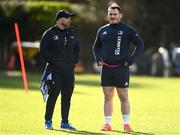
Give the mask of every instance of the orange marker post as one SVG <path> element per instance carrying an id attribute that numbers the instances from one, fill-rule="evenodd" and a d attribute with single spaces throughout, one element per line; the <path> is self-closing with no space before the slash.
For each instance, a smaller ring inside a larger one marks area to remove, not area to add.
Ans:
<path id="1" fill-rule="evenodd" d="M 28 91 L 28 83 L 26 73 L 24 62 L 23 54 L 22 50 L 20 37 L 18 25 L 17 23 L 14 23 L 15 30 L 17 42 L 19 55 L 20 56 L 20 60 L 22 73 L 24 85 L 24 89 L 27 94 Z"/>

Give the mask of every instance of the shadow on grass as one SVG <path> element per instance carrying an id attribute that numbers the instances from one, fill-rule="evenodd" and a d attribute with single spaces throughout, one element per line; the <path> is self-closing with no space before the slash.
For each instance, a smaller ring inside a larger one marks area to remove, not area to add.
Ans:
<path id="1" fill-rule="evenodd" d="M 23 80 L 21 74 L 17 75 L 9 75 L 5 73 L 0 73 L 0 88 L 4 88 L 13 89 L 11 90 L 16 89 L 23 89 Z M 29 89 L 35 90 L 39 90 L 40 88 L 41 76 L 40 74 L 28 73 L 27 76 Z M 89 80 L 88 78 L 84 80 L 77 80 L 75 81 L 75 85 L 94 86 L 92 87 L 101 87 L 100 84 L 99 80 Z M 132 83 L 131 83 L 130 87 L 138 88 L 142 86 L 140 84 Z"/>
<path id="2" fill-rule="evenodd" d="M 95 81 L 91 80 L 87 80 L 89 79 L 85 80 L 76 80 L 75 83 L 81 85 L 90 86 L 94 86 L 95 87 L 100 86 L 100 84 L 98 80 L 93 80 Z"/>
<path id="3" fill-rule="evenodd" d="M 91 80 L 85 79 L 87 80 L 76 80 L 76 84 L 88 86 L 92 86 L 96 87 L 101 86 L 99 80 Z M 130 83 L 130 87 L 137 88 L 141 87 L 141 85 L 139 84 L 134 83 Z"/>
<path id="4" fill-rule="evenodd" d="M 12 73 L 4 72 L 0 72 L 0 88 L 8 88 L 10 90 L 19 89 L 23 89 L 23 80 L 21 75 L 22 74 L 18 72 Z M 39 89 L 40 85 L 40 79 L 41 79 L 39 74 L 33 74 L 29 73 L 28 75 L 27 73 L 27 77 L 29 89 Z"/>
<path id="5" fill-rule="evenodd" d="M 88 135 L 109 135 L 104 133 L 99 133 L 87 131 L 80 130 L 72 131 L 65 130 L 57 129 L 53 129 L 53 131 L 57 131 L 70 134 L 75 134 Z"/>
<path id="6" fill-rule="evenodd" d="M 153 133 L 149 133 L 141 132 L 136 131 L 131 133 L 123 132 L 124 131 L 113 130 L 109 132 L 108 133 L 108 134 L 107 133 L 99 133 L 87 131 L 80 130 L 72 131 L 57 129 L 52 129 L 55 131 L 66 133 L 71 134 L 75 134 L 88 135 L 108 135 L 109 133 L 115 132 L 118 133 L 122 134 L 137 135 L 155 135 Z"/>
<path id="7" fill-rule="evenodd" d="M 137 135 L 155 135 L 152 133 L 148 133 L 135 131 L 131 133 L 124 132 L 122 131 L 114 130 L 110 132 L 122 133 L 121 134 L 123 133 L 124 134 Z"/>

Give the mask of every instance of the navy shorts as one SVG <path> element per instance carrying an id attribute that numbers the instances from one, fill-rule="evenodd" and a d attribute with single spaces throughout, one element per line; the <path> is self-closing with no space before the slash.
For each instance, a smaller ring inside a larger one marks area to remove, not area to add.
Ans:
<path id="1" fill-rule="evenodd" d="M 121 67 L 123 66 L 113 67 L 114 68 L 110 67 L 104 66 L 102 67 L 101 76 L 101 85 L 105 87 L 112 86 L 120 88 L 128 88 L 129 86 L 129 67 L 123 67 L 125 66 Z"/>

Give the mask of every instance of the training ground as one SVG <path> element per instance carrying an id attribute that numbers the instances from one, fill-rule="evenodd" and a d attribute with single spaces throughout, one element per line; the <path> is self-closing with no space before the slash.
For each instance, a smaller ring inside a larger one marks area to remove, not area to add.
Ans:
<path id="1" fill-rule="evenodd" d="M 76 85 L 72 99 L 71 109 L 69 118 L 71 123 L 77 128 L 77 131 L 67 131 L 59 129 L 60 121 L 60 98 L 58 98 L 53 118 L 53 124 L 54 130 L 48 130 L 44 129 L 44 116 L 45 106 L 39 89 L 40 83 L 40 74 L 36 74 L 28 73 L 29 88 L 28 93 L 25 93 L 23 89 L 23 84 L 21 75 L 17 72 L 9 73 L 0 73 L 0 135 L 122 135 L 126 133 L 123 133 L 119 101 L 116 94 L 114 101 L 114 111 L 112 119 L 112 123 L 113 131 L 107 132 L 100 131 L 104 122 L 103 113 L 103 94 L 100 86 L 99 85 L 99 75 L 84 74 L 80 75 L 76 75 Z M 130 82 L 129 96 L 131 105 L 131 124 L 134 130 L 135 130 L 134 135 L 180 135 L 180 78 L 158 78 L 132 75 Z"/>

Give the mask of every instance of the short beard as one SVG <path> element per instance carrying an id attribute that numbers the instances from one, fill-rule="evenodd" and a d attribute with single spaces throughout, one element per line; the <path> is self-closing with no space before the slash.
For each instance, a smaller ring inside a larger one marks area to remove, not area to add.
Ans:
<path id="1" fill-rule="evenodd" d="M 63 28 L 68 28 L 70 25 L 70 23 L 66 24 L 63 23 L 61 24 L 65 27 Z"/>
<path id="2" fill-rule="evenodd" d="M 117 24 L 121 21 L 119 20 L 112 20 L 114 21 L 109 21 L 111 25 L 112 24 Z"/>

